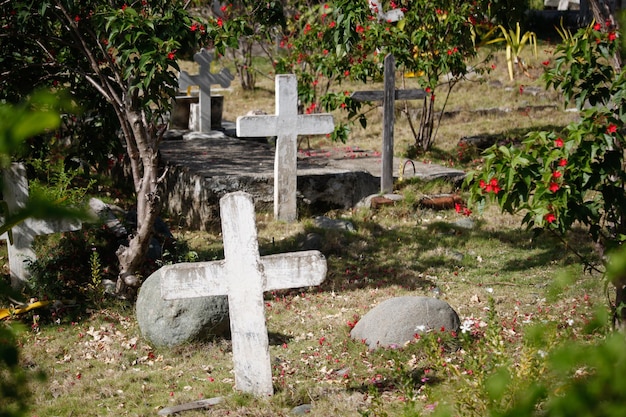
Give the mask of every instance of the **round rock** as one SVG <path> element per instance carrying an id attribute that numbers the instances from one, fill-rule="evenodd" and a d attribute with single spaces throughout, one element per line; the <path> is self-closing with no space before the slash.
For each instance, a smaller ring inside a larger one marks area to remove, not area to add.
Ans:
<path id="1" fill-rule="evenodd" d="M 163 300 L 161 296 L 161 269 L 152 274 L 141 286 L 136 304 L 136 316 L 142 335 L 151 343 L 156 346 L 173 346 L 192 341 L 204 341 L 214 339 L 215 337 L 228 336 L 229 332 L 228 300 L 226 296 L 218 296 L 182 299 L 178 300 Z"/>
<path id="2" fill-rule="evenodd" d="M 416 333 L 424 333 L 430 330 L 440 331 L 443 327 L 447 331 L 459 332 L 460 322 L 459 317 L 452 307 L 444 301 L 435 298 L 416 296 L 404 296 L 385 300 L 362 317 L 351 331 L 351 337 L 356 340 L 364 340 L 370 348 L 402 346 L 413 339 Z"/>

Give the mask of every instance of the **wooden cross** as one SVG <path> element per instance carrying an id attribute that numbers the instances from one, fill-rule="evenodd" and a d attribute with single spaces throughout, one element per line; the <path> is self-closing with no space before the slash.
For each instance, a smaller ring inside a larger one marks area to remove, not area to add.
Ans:
<path id="1" fill-rule="evenodd" d="M 361 101 L 383 101 L 383 135 L 382 158 L 381 181 L 381 193 L 388 193 L 393 191 L 393 172 L 394 134 L 395 112 L 395 99 L 405 100 L 416 99 L 422 99 L 426 97 L 425 91 L 421 89 L 395 90 L 395 59 L 392 54 L 388 54 L 384 60 L 384 91 L 364 91 L 354 92 L 351 96 L 354 100 Z"/>
<path id="2" fill-rule="evenodd" d="M 12 287 L 19 289 L 25 286 L 30 276 L 26 262 L 36 260 L 36 255 L 33 249 L 34 236 L 61 232 L 81 230 L 81 221 L 35 219 L 29 218 L 12 228 L 12 239 L 9 239 L 7 233 L 0 235 L 0 239 L 6 240 L 8 248 L 8 257 L 10 269 Z M 28 181 L 26 175 L 26 170 L 23 164 L 12 164 L 10 168 L 3 171 L 2 179 L 3 199 L 7 206 L 9 213 L 15 212 L 25 206 L 29 197 Z"/>
<path id="3" fill-rule="evenodd" d="M 201 114 L 195 119 L 199 121 L 198 130 L 202 132 L 208 132 L 211 128 L 211 85 L 218 84 L 224 88 L 229 87 L 231 82 L 234 78 L 226 68 L 221 69 L 219 73 L 215 74 L 210 72 L 210 67 L 214 55 L 205 49 L 203 49 L 194 55 L 194 59 L 199 65 L 199 71 L 197 75 L 191 75 L 185 71 L 181 71 L 179 78 L 179 89 L 185 89 L 191 86 L 199 86 L 199 93 L 198 106 L 197 110 Z"/>
<path id="4" fill-rule="evenodd" d="M 276 110 L 275 115 L 258 115 L 238 117 L 236 122 L 237 136 L 241 137 L 250 136 L 254 137 L 271 136 L 277 136 L 274 171 L 274 214 L 276 219 L 291 222 L 297 220 L 297 135 L 329 134 L 335 129 L 332 114 L 320 114 L 298 115 L 298 104 L 297 81 L 295 74 L 288 75 L 276 75 L 275 82 Z"/>
<path id="5" fill-rule="evenodd" d="M 225 259 L 221 261 L 175 264 L 162 267 L 154 274 L 160 274 L 162 297 L 167 300 L 222 295 L 228 295 L 233 357 L 236 389 L 256 395 L 273 395 L 268 335 L 265 321 L 263 292 L 277 289 L 296 288 L 318 285 L 325 279 L 327 268 L 325 257 L 318 251 L 307 251 L 259 257 L 253 198 L 245 192 L 235 192 L 226 195 L 220 201 L 221 217 Z"/>

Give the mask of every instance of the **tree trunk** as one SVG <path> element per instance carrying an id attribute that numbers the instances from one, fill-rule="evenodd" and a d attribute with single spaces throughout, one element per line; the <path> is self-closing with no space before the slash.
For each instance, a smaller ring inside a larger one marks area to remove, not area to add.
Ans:
<path id="1" fill-rule="evenodd" d="M 415 145 L 416 151 L 421 152 L 426 152 L 430 147 L 433 132 L 434 112 L 433 113 L 435 99 L 435 95 L 433 93 L 431 96 L 424 99 L 423 111 L 421 117 L 419 130 Z"/>
<path id="2" fill-rule="evenodd" d="M 626 277 L 621 277 L 621 279 L 612 283 L 615 285 L 616 290 L 615 307 L 613 319 L 615 328 L 616 329 L 626 333 Z"/>
<path id="3" fill-rule="evenodd" d="M 158 167 L 158 136 L 148 128 L 147 123 L 142 113 L 136 110 L 130 110 L 125 113 L 131 129 L 127 132 L 133 137 L 126 138 L 127 146 L 131 143 L 128 153 L 131 160 L 131 166 L 137 201 L 137 231 L 130 239 L 127 246 L 120 246 L 116 252 L 120 268 L 117 286 L 117 294 L 124 294 L 129 289 L 137 289 L 141 283 L 141 278 L 138 273 L 145 258 L 153 232 L 153 225 L 159 214 L 160 206 L 160 199 L 158 193 L 159 174 Z"/>

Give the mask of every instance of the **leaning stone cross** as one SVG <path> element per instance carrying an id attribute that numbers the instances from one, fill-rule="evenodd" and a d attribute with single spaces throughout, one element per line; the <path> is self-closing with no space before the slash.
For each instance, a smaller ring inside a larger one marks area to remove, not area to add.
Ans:
<path id="1" fill-rule="evenodd" d="M 12 228 L 12 239 L 9 239 L 7 233 L 0 235 L 0 239 L 7 240 L 8 255 L 11 277 L 11 285 L 15 288 L 21 288 L 25 286 L 30 276 L 25 263 L 30 260 L 36 260 L 36 255 L 33 249 L 34 236 L 54 233 L 79 230 L 82 226 L 80 221 L 34 219 L 30 218 Z M 10 168 L 3 170 L 2 181 L 3 199 L 7 206 L 9 213 L 14 212 L 24 207 L 29 199 L 29 190 L 25 167 L 21 164 L 12 164 Z"/>
<path id="2" fill-rule="evenodd" d="M 229 87 L 231 82 L 234 78 L 230 73 L 228 69 L 222 68 L 218 74 L 210 73 L 210 67 L 213 60 L 213 54 L 205 49 L 203 49 L 194 55 L 194 59 L 199 65 L 199 72 L 195 75 L 191 75 L 185 71 L 181 71 L 179 78 L 179 89 L 186 89 L 191 86 L 199 85 L 199 96 L 198 103 L 199 117 L 195 119 L 199 121 L 198 131 L 207 132 L 211 130 L 211 85 L 218 84 L 224 88 Z"/>
<path id="3" fill-rule="evenodd" d="M 277 136 L 274 171 L 274 214 L 276 219 L 290 222 L 297 220 L 297 135 L 329 134 L 335 129 L 332 114 L 320 114 L 298 115 L 298 104 L 297 80 L 294 74 L 277 75 L 275 81 L 276 115 L 259 115 L 238 117 L 236 123 L 237 135 L 241 137 L 250 136 L 254 137 L 271 136 Z"/>
<path id="4" fill-rule="evenodd" d="M 265 321 L 263 292 L 278 289 L 295 288 L 319 285 L 325 278 L 327 267 L 325 257 L 318 251 L 307 251 L 259 257 L 253 198 L 245 192 L 236 192 L 225 195 L 220 201 L 223 242 L 225 259 L 221 261 L 176 264 L 162 267 L 158 272 L 161 276 L 161 287 L 162 297 L 167 300 L 222 295 L 228 296 L 235 380 L 236 389 L 256 395 L 273 395 L 273 390 L 268 335 Z"/>

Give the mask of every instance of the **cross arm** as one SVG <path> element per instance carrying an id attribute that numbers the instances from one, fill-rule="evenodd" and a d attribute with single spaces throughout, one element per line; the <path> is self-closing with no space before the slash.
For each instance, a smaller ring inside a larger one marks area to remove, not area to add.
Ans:
<path id="1" fill-rule="evenodd" d="M 333 132 L 334 128 L 334 121 L 332 115 L 324 113 L 319 114 L 299 115 L 298 118 L 298 135 L 306 135 L 325 134 Z"/>
<path id="2" fill-rule="evenodd" d="M 380 90 L 365 90 L 363 91 L 356 91 L 351 94 L 351 98 L 357 101 L 361 102 L 365 102 L 382 101 L 384 96 L 384 91 Z M 421 99 L 426 97 L 426 92 L 422 89 L 412 89 L 402 90 L 396 89 L 395 91 L 394 98 L 397 100 L 406 100 Z"/>
<path id="3" fill-rule="evenodd" d="M 225 260 L 218 261 L 174 264 L 164 266 L 153 274 L 160 274 L 161 282 L 161 294 L 163 299 L 167 300 L 224 295 L 228 293 L 225 271 Z M 318 251 L 303 251 L 290 253 L 265 256 L 260 258 L 264 270 L 265 282 L 263 286 L 264 291 L 312 286 L 319 285 L 326 278 L 327 266 L 325 256 Z"/>
<path id="4" fill-rule="evenodd" d="M 261 262 L 265 270 L 266 282 L 264 286 L 264 291 L 313 286 L 321 284 L 325 280 L 327 269 L 327 264 L 324 255 L 317 251 L 303 251 L 284 254 L 272 255 L 261 257 Z"/>
<path id="5" fill-rule="evenodd" d="M 238 137 L 252 137 L 277 136 L 277 116 L 273 115 L 255 115 L 253 116 L 239 116 L 236 121 L 236 129 Z"/>

